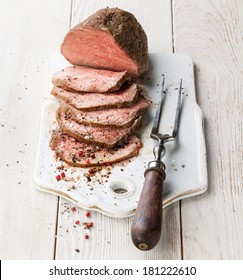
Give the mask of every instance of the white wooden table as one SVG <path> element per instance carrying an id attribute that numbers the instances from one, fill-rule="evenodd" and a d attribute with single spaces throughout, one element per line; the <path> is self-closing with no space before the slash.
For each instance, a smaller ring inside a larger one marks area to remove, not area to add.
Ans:
<path id="1" fill-rule="evenodd" d="M 243 2 L 235 0 L 214 1 L 210 0 L 162 0 L 158 1 L 144 0 L 51 0 L 21 0 L 1 0 L 0 19 L 0 60 L 1 64 L 0 135 L 0 259 L 243 259 L 243 159 L 243 129 L 242 125 L 243 97 Z M 115 219 L 92 211 L 92 220 L 95 225 L 88 240 L 84 240 L 84 231 L 82 227 L 74 227 L 76 219 L 84 219 L 86 211 L 79 209 L 74 213 L 70 213 L 70 203 L 53 195 L 46 194 L 36 190 L 33 181 L 33 173 L 41 111 L 48 95 L 49 71 L 50 55 L 58 51 L 63 38 L 68 30 L 98 9 L 109 6 L 113 7 L 117 6 L 133 13 L 143 26 L 148 36 L 149 52 L 168 52 L 187 53 L 191 55 L 195 64 L 197 99 L 204 113 L 209 181 L 209 189 L 205 194 L 178 202 L 164 209 L 164 224 L 161 241 L 156 248 L 148 252 L 141 252 L 134 247 L 130 238 L 131 219 Z"/>

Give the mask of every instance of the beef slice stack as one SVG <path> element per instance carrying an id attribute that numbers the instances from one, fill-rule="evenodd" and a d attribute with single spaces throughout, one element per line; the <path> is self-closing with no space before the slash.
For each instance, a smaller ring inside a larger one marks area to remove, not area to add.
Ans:
<path id="1" fill-rule="evenodd" d="M 107 8 L 97 12 L 82 23 L 72 29 L 65 37 L 61 49 L 62 54 L 72 65 L 54 74 L 52 78 L 53 86 L 51 93 L 60 100 L 60 106 L 57 110 L 56 117 L 60 129 L 53 131 L 50 146 L 60 158 L 72 166 L 85 167 L 114 163 L 137 155 L 142 144 L 140 140 L 133 134 L 140 126 L 142 116 L 150 105 L 143 95 L 143 89 L 134 83 L 137 78 L 148 69 L 147 37 L 144 31 L 133 15 L 117 8 L 111 9 Z"/>

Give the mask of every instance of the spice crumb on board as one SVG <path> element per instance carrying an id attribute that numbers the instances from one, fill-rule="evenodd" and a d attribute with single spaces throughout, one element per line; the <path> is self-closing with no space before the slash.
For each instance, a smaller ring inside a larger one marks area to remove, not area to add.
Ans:
<path id="1" fill-rule="evenodd" d="M 76 207 L 71 207 L 72 212 L 76 212 L 77 208 L 76 210 Z"/>
<path id="2" fill-rule="evenodd" d="M 71 176 L 69 176 L 65 178 L 65 181 L 68 182 L 74 182 L 75 180 L 75 178 Z"/>
<path id="3" fill-rule="evenodd" d="M 92 227 L 93 228 L 94 225 L 93 222 L 85 222 L 83 223 L 84 229 L 89 229 L 90 231 Z"/>
<path id="4" fill-rule="evenodd" d="M 59 181 L 61 180 L 61 176 L 60 175 L 56 175 L 56 180 Z"/>
<path id="5" fill-rule="evenodd" d="M 91 216 L 90 212 L 87 212 L 86 215 L 86 217 L 90 217 Z"/>

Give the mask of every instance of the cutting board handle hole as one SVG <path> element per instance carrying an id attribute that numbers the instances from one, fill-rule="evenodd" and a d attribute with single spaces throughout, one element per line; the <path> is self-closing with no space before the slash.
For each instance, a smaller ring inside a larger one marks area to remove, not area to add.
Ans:
<path id="1" fill-rule="evenodd" d="M 132 194 L 134 190 L 134 184 L 129 180 L 124 178 L 120 178 L 111 182 L 110 187 L 110 191 L 114 194 L 112 195 L 121 196 L 127 196 Z"/>

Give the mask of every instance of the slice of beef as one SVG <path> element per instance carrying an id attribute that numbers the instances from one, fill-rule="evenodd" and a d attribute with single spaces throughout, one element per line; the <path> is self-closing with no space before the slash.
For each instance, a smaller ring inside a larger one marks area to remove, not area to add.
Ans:
<path id="1" fill-rule="evenodd" d="M 63 102 L 61 106 L 63 111 L 72 119 L 81 124 L 96 126 L 100 126 L 123 127 L 129 127 L 134 121 L 136 119 L 146 111 L 150 103 L 142 96 L 140 96 L 137 102 L 129 107 L 121 108 L 114 108 L 92 111 L 82 111 L 75 108 Z"/>
<path id="2" fill-rule="evenodd" d="M 80 141 L 89 143 L 102 146 L 112 147 L 125 141 L 130 134 L 139 127 L 141 121 L 141 117 L 135 120 L 130 127 L 126 128 L 99 127 L 92 127 L 94 126 L 80 124 L 73 120 L 63 111 L 61 107 L 58 108 L 56 117 L 60 127 L 63 132 L 71 136 Z"/>
<path id="3" fill-rule="evenodd" d="M 110 69 L 116 71 L 122 71 L 127 70 L 132 76 L 137 77 L 148 70 L 148 50 L 147 37 L 143 29 L 134 16 L 129 12 L 116 8 L 106 8 L 98 11 L 87 19 L 69 31 L 65 37 L 61 47 L 61 52 L 68 61 L 75 65 L 84 65 L 104 69 Z"/>
<path id="4" fill-rule="evenodd" d="M 95 69 L 93 68 L 82 66 L 69 66 L 56 73 L 52 76 L 52 80 L 53 84 L 57 86 L 70 91 L 83 92 L 96 92 L 94 93 L 100 92 L 105 93 L 115 91 L 119 89 L 123 83 L 131 80 L 130 76 L 126 71 L 120 72 L 116 72 L 108 70 Z"/>
<path id="5" fill-rule="evenodd" d="M 142 92 L 141 88 L 134 84 L 120 90 L 115 93 L 110 93 L 109 95 L 100 93 L 75 93 L 64 90 L 58 87 L 54 86 L 51 92 L 51 94 L 57 97 L 76 108 L 80 110 L 92 110 L 117 107 L 116 108 L 129 106 L 135 102 L 136 102 L 140 92 Z"/>
<path id="6" fill-rule="evenodd" d="M 55 151 L 58 157 L 59 157 L 71 166 L 82 167 L 96 166 L 115 163 L 131 157 L 137 155 L 142 145 L 139 139 L 135 135 L 130 135 L 126 142 L 122 145 L 113 149 L 106 148 L 77 141 L 76 139 L 70 136 L 59 131 L 53 131 L 51 139 L 50 144 L 51 149 Z"/>

